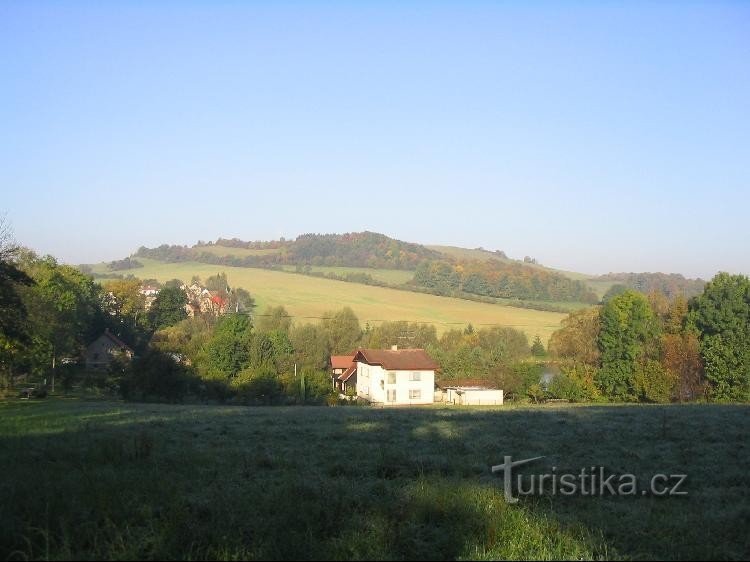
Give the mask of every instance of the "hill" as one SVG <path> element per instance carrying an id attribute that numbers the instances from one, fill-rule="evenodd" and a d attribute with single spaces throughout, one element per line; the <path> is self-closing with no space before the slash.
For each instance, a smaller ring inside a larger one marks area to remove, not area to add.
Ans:
<path id="1" fill-rule="evenodd" d="M 566 314 L 470 301 L 456 298 L 409 292 L 392 288 L 350 283 L 323 278 L 305 276 L 283 271 L 215 265 L 189 261 L 170 263 L 143 258 L 138 258 L 144 266 L 134 271 L 140 279 L 154 279 L 164 282 L 174 278 L 188 282 L 194 274 L 204 279 L 221 272 L 226 272 L 230 285 L 244 288 L 252 294 L 260 311 L 269 306 L 284 305 L 291 315 L 303 322 L 315 321 L 328 312 L 348 305 L 354 310 L 363 326 L 367 323 L 373 325 L 385 320 L 404 320 L 434 324 L 439 333 L 471 323 L 475 326 L 498 325 L 514 327 L 524 331 L 531 340 L 538 333 L 545 343 Z M 93 273 L 107 274 L 106 263 L 93 267 Z"/>

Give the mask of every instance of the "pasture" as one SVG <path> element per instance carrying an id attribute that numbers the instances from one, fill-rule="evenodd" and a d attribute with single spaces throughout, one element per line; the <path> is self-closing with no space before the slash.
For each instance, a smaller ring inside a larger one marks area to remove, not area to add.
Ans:
<path id="1" fill-rule="evenodd" d="M 747 406 L 696 405 L 672 406 L 532 406 L 495 409 L 453 409 L 446 407 L 383 410 L 360 407 L 250 407 L 143 404 L 52 398 L 42 401 L 0 401 L 0 559 L 203 559 L 521 559 L 739 559 L 750 555 L 749 410 Z M 505 454 L 518 459 L 544 455 L 540 468 L 555 466 L 573 472 L 584 466 L 605 466 L 613 472 L 631 472 L 644 480 L 658 472 L 688 473 L 684 497 L 524 497 L 514 506 L 504 501 L 502 479 L 491 474 L 490 466 L 501 462 Z"/>

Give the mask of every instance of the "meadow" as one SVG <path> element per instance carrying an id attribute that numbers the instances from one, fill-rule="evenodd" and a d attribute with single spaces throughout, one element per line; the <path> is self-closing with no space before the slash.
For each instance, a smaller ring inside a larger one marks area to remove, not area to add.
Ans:
<path id="1" fill-rule="evenodd" d="M 742 559 L 750 555 L 749 407 L 740 405 L 604 406 L 555 405 L 474 409 L 429 408 L 388 410 L 356 407 L 251 407 L 139 404 L 54 397 L 40 401 L 0 401 L 0 559 L 368 559 Z M 502 462 L 504 454 L 518 459 L 545 455 L 539 467 L 573 471 L 596 464 L 617 473 L 630 472 L 645 480 L 655 473 L 688 473 L 684 497 L 523 497 L 515 506 L 504 501 L 501 478 L 491 474 L 490 466 Z"/>
<path id="2" fill-rule="evenodd" d="M 439 334 L 453 328 L 463 328 L 470 323 L 475 327 L 498 325 L 513 327 L 525 332 L 531 341 L 538 333 L 545 344 L 566 315 L 558 312 L 551 312 L 478 302 L 333 280 L 265 269 L 231 267 L 191 262 L 168 263 L 139 258 L 144 267 L 127 271 L 141 278 L 153 278 L 163 282 L 176 278 L 188 282 L 194 274 L 204 279 L 221 272 L 226 272 L 230 284 L 248 290 L 256 300 L 257 310 L 262 313 L 267 307 L 283 305 L 298 322 L 316 322 L 328 312 L 347 306 L 352 308 L 364 327 L 368 322 L 372 327 L 383 321 L 402 320 L 434 324 Z M 93 270 L 103 274 L 107 269 L 100 264 Z"/>

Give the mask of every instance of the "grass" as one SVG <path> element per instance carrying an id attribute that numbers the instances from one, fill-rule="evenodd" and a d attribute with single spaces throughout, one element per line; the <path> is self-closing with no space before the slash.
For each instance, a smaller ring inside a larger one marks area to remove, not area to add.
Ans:
<path id="1" fill-rule="evenodd" d="M 269 306 L 283 305 L 299 322 L 316 321 L 327 312 L 350 306 L 358 316 L 362 325 L 369 323 L 373 326 L 385 320 L 403 320 L 435 324 L 439 334 L 452 328 L 462 328 L 471 323 L 476 327 L 499 325 L 514 327 L 525 332 L 531 341 L 538 333 L 545 343 L 566 314 L 484 303 L 378 287 L 263 269 L 230 267 L 193 262 L 167 263 L 139 258 L 144 267 L 129 271 L 141 278 L 155 278 L 162 282 L 175 278 L 188 282 L 193 275 L 198 275 L 203 279 L 220 272 L 226 272 L 230 284 L 247 289 L 254 297 L 261 312 Z M 104 273 L 104 266 L 100 265 L 93 269 Z"/>
<path id="2" fill-rule="evenodd" d="M 748 475 L 750 410 L 747 406 L 552 406 L 492 409 L 469 409 L 269 408 L 137 404 L 54 398 L 43 401 L 0 401 L 0 559 L 168 559 L 207 558 L 230 559 L 604 559 L 740 559 L 750 555 L 750 479 Z M 502 481 L 488 470 L 508 453 L 518 459 L 545 454 L 544 464 L 572 470 L 596 464 L 644 478 L 659 472 L 688 472 L 687 497 L 653 498 L 540 497 L 509 506 L 502 497 Z"/>
<path id="3" fill-rule="evenodd" d="M 311 271 L 316 272 L 320 272 L 325 274 L 332 273 L 339 275 L 345 275 L 348 273 L 360 273 L 370 275 L 373 279 L 395 285 L 402 285 L 412 280 L 415 272 L 406 270 L 384 269 L 379 269 L 359 267 L 316 266 L 311 266 Z M 293 272 L 296 270 L 296 266 L 285 266 L 284 270 Z"/>
<path id="4" fill-rule="evenodd" d="M 195 246 L 194 250 L 199 253 L 207 253 L 221 257 L 234 257 L 261 256 L 281 253 L 281 249 L 267 248 L 269 249 L 261 249 L 239 248 L 216 245 L 205 245 L 201 246 Z"/>

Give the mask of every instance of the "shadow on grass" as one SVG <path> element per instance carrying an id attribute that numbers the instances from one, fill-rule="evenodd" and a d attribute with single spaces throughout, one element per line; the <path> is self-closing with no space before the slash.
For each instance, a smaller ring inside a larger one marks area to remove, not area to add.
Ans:
<path id="1" fill-rule="evenodd" d="M 568 407 L 483 411 L 438 409 L 376 410 L 360 408 L 256 408 L 144 405 L 49 400 L 45 403 L 4 405 L 0 410 L 0 558 L 185 558 L 322 559 L 590 558 L 739 559 L 749 555 L 750 480 L 747 476 L 749 408 L 741 406 Z M 490 465 L 501 463 L 505 454 L 519 459 L 542 455 L 546 458 L 523 472 L 536 474 L 557 466 L 558 472 L 576 473 L 587 466 L 605 466 L 610 473 L 632 473 L 645 482 L 655 473 L 688 473 L 687 497 L 526 497 L 517 505 L 505 504 L 501 480 L 490 473 Z"/>

